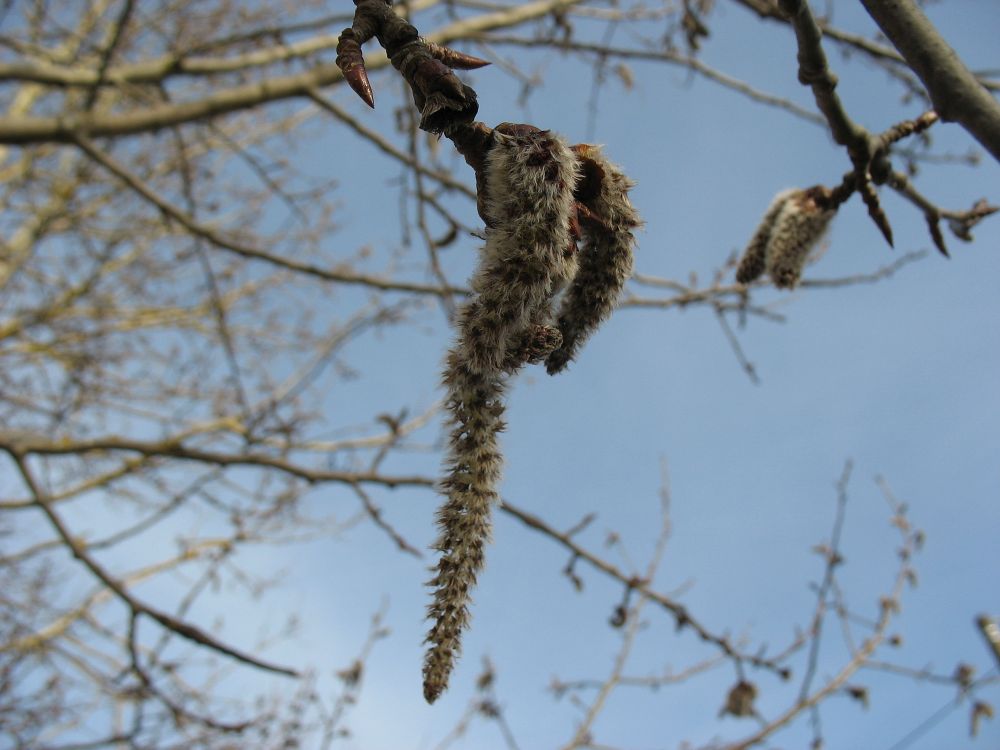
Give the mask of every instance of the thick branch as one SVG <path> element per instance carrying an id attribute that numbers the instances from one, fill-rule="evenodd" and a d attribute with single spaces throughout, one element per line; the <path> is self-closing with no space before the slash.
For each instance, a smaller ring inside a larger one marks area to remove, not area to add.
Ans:
<path id="1" fill-rule="evenodd" d="M 858 161 L 862 154 L 867 156 L 868 134 L 866 130 L 852 121 L 835 91 L 838 80 L 829 67 L 821 44 L 822 32 L 812 15 L 807 0 L 781 0 L 781 8 L 789 17 L 797 38 L 799 71 L 798 75 L 800 82 L 811 87 L 818 107 L 825 117 L 836 142 L 847 147 L 854 162 Z"/>
<path id="2" fill-rule="evenodd" d="M 1000 162 L 1000 104 L 990 95 L 947 43 L 913 0 L 861 0 L 867 11 L 898 50 L 926 87 L 935 109 L 943 120 L 958 122 Z"/>
<path id="3" fill-rule="evenodd" d="M 202 99 L 175 104 L 168 104 L 134 110 L 127 113 L 66 115 L 51 117 L 20 117 L 0 119 L 0 143 L 23 144 L 42 142 L 73 142 L 77 133 L 86 133 L 89 137 L 127 135 L 158 130 L 193 121 L 205 119 L 253 107 L 263 103 L 307 95 L 309 89 L 328 86 L 342 79 L 341 71 L 333 64 L 325 64 L 303 74 L 266 79 L 256 83 L 221 90 Z"/>

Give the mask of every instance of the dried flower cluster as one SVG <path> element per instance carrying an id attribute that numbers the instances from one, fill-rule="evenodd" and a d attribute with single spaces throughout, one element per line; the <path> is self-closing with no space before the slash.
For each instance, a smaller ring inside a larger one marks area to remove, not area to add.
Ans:
<path id="1" fill-rule="evenodd" d="M 725 703 L 719 713 L 719 717 L 730 715 L 739 718 L 754 716 L 756 712 L 754 704 L 758 694 L 758 690 L 755 684 L 745 680 L 741 680 L 732 687 L 727 695 Z"/>
<path id="2" fill-rule="evenodd" d="M 569 147 L 560 136 L 525 125 L 502 124 L 493 131 L 482 168 L 480 201 L 487 227 L 485 249 L 471 284 L 476 295 L 458 310 L 458 339 L 448 354 L 444 380 L 451 419 L 450 450 L 441 490 L 446 498 L 436 517 L 440 531 L 435 547 L 441 554 L 433 580 L 434 598 L 428 612 L 433 624 L 427 636 L 429 647 L 424 666 L 424 696 L 432 703 L 445 689 L 460 648 L 460 638 L 469 621 L 470 592 L 484 564 L 484 548 L 490 537 L 492 506 L 497 503 L 502 461 L 497 435 L 503 428 L 505 381 L 525 364 L 546 360 L 550 374 L 563 369 L 583 341 L 610 312 L 632 268 L 632 229 L 639 221 L 624 192 L 633 184 L 593 146 Z M 569 283 L 557 324 L 553 325 L 553 299 Z M 585 243 L 579 253 L 576 241 L 582 237 Z"/>
<path id="3" fill-rule="evenodd" d="M 766 271 L 777 288 L 792 289 L 798 284 L 809 253 L 825 232 L 837 209 L 830 208 L 830 191 L 821 185 L 806 189 L 792 189 L 781 192 L 773 200 L 746 249 L 737 270 L 736 278 L 739 283 L 747 284 L 758 278 Z"/>

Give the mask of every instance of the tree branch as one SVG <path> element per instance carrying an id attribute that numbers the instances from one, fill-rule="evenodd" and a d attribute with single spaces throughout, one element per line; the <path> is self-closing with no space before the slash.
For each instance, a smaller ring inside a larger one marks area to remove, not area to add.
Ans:
<path id="1" fill-rule="evenodd" d="M 69 134 L 70 140 L 92 159 L 116 177 L 166 216 L 176 221 L 194 236 L 207 240 L 216 247 L 250 259 L 260 260 L 284 269 L 330 281 L 363 285 L 386 291 L 404 291 L 434 294 L 448 293 L 463 294 L 466 290 L 456 287 L 443 290 L 440 286 L 389 280 L 374 276 L 320 267 L 312 264 L 281 257 L 225 236 L 218 231 L 202 224 L 185 212 L 159 196 L 144 182 L 84 135 L 75 132 Z"/>
<path id="2" fill-rule="evenodd" d="M 990 95 L 939 33 L 916 3 L 911 0 L 861 0 L 867 11 L 901 54 L 926 87 L 935 109 L 943 120 L 958 122 L 1000 162 L 1000 104 Z"/>
<path id="3" fill-rule="evenodd" d="M 334 63 L 321 64 L 306 73 L 267 79 L 254 83 L 221 90 L 197 100 L 145 108 L 127 113 L 0 118 L 0 143 L 23 144 L 47 142 L 74 142 L 78 133 L 86 133 L 89 137 L 120 136 L 153 131 L 193 121 L 206 119 L 279 100 L 308 96 L 309 89 L 323 88 L 344 80 L 341 71 Z M 498 28 L 507 28 L 530 21 L 575 4 L 581 0 L 538 0 L 508 9 L 460 20 L 426 37 L 427 42 L 442 44 Z M 85 75 L 71 82 L 77 85 L 93 85 L 99 79 L 95 71 L 87 71 Z M 390 63 L 386 57 L 378 57 L 366 63 L 368 71 L 384 67 Z M 53 65 L 46 69 L 53 84 L 61 75 Z M 321 37 L 312 43 L 318 48 L 324 47 L 331 42 Z M 202 73 L 219 72 L 219 67 L 206 64 Z M 25 67 L 7 72 L 26 76 L 30 71 Z M 163 60 L 156 63 L 156 75 L 163 76 Z M 112 67 L 104 77 L 108 80 L 114 80 L 115 71 Z M 250 65 L 249 61 L 243 60 L 239 67 Z M 265 62 L 281 59 L 268 57 Z"/>
<path id="4" fill-rule="evenodd" d="M 712 644 L 728 657 L 740 661 L 744 661 L 756 667 L 766 669 L 784 678 L 789 674 L 787 668 L 780 666 L 777 660 L 758 654 L 743 653 L 735 649 L 728 638 L 715 635 L 691 616 L 687 608 L 667 596 L 652 589 L 647 580 L 625 574 L 614 565 L 596 556 L 572 540 L 568 534 L 557 531 L 540 518 L 504 500 L 500 510 L 558 543 L 572 553 L 574 557 L 582 560 L 603 573 L 641 594 L 670 613 L 674 618 L 677 628 L 690 627 L 702 641 Z"/>
<path id="5" fill-rule="evenodd" d="M 113 436 L 80 441 L 64 440 L 53 441 L 45 439 L 22 436 L 13 437 L 0 434 L 0 448 L 13 455 L 81 455 L 89 453 L 130 452 L 149 457 L 173 458 L 219 466 L 254 466 L 276 470 L 311 483 L 334 482 L 346 484 L 355 487 L 360 484 L 375 484 L 393 488 L 400 486 L 434 487 L 434 479 L 417 475 L 385 475 L 370 471 L 358 472 L 311 469 L 284 459 L 264 454 L 250 452 L 234 454 L 185 447 L 177 440 L 150 441 L 132 440 Z"/>
<path id="6" fill-rule="evenodd" d="M 77 559 L 127 606 L 134 616 L 146 615 L 167 629 L 188 640 L 244 663 L 268 671 L 298 678 L 299 673 L 292 669 L 263 661 L 229 646 L 216 639 L 201 629 L 142 602 L 127 591 L 120 581 L 113 576 L 90 555 L 83 544 L 72 535 L 62 520 L 49 505 L 47 497 L 30 472 L 23 451 L 4 448 L 17 467 L 37 506 L 48 519 L 53 528 L 73 556 Z"/>

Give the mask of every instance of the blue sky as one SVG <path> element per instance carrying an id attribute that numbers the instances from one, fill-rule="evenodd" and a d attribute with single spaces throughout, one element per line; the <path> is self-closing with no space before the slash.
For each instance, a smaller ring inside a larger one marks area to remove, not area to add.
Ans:
<path id="1" fill-rule="evenodd" d="M 895 571 L 898 539 L 875 477 L 883 476 L 928 540 L 916 563 L 920 586 L 907 593 L 896 626 L 904 644 L 879 658 L 949 675 L 959 660 L 996 670 L 972 622 L 980 612 L 1000 615 L 1000 399 L 1000 216 L 981 224 L 970 246 L 949 237 L 951 261 L 934 253 L 921 215 L 886 189 L 882 200 L 895 230 L 896 250 L 889 249 L 855 197 L 841 209 L 827 238 L 828 249 L 806 278 L 826 279 L 873 271 L 911 250 L 930 249 L 928 256 L 880 284 L 789 292 L 760 290 L 755 298 L 786 317 L 782 324 L 751 317 L 735 334 L 761 381 L 746 377 L 710 309 L 620 310 L 585 347 L 574 367 L 556 378 L 528 368 L 510 388 L 503 497 L 563 530 L 593 512 L 597 518 L 576 540 L 625 569 L 645 567 L 659 528 L 659 494 L 668 476 L 673 534 L 654 585 L 680 599 L 709 629 L 777 649 L 809 622 L 822 563 L 811 548 L 831 534 L 838 478 L 852 461 L 841 578 L 851 609 L 872 616 Z M 336 690 L 335 671 L 351 663 L 365 639 L 370 616 L 384 607 L 391 636 L 375 645 L 343 747 L 371 750 L 435 748 L 465 708 L 485 656 L 497 665 L 497 695 L 521 749 L 559 747 L 570 738 L 581 711 L 546 691 L 551 679 L 604 678 L 622 638 L 608 623 L 622 589 L 581 564 L 582 593 L 561 574 L 568 557 L 556 544 L 501 513 L 453 687 L 433 708 L 422 701 L 420 675 L 430 552 L 421 560 L 399 553 L 384 533 L 364 522 L 314 542 L 256 548 L 240 561 L 268 578 L 282 572 L 284 581 L 259 603 L 222 591 L 194 607 L 192 620 L 209 623 L 223 607 L 229 642 L 248 645 L 296 613 L 301 630 L 266 653 L 269 659 L 315 669 L 322 690 Z M 850 163 L 823 128 L 758 104 L 680 68 L 636 61 L 631 90 L 611 74 L 599 93 L 597 116 L 588 118 L 592 67 L 576 59 L 499 47 L 476 54 L 520 55 L 523 68 L 546 82 L 520 106 L 520 84 L 498 65 L 471 73 L 485 122 L 523 121 L 560 131 L 572 142 L 594 140 L 639 183 L 632 197 L 646 222 L 637 251 L 637 272 L 682 280 L 695 273 L 705 284 L 732 253 L 741 251 L 773 195 L 786 187 L 836 183 Z M 404 407 L 417 414 L 440 400 L 440 367 L 451 336 L 439 305 L 427 303 L 406 324 L 351 342 L 341 354 L 357 377 L 338 379 L 316 405 L 337 434 Z M 430 281 L 423 247 L 401 242 L 398 168 L 332 118 L 316 118 L 308 132 L 326 134 L 302 149 L 320 176 L 338 175 L 342 185 L 337 246 L 345 259 L 368 246 L 370 269 Z M 727 663 L 675 689 L 618 689 L 594 727 L 595 741 L 633 750 L 740 739 L 755 723 L 716 716 L 736 675 Z M 952 690 L 864 671 L 850 681 L 871 689 L 869 711 L 838 695 L 822 709 L 828 747 L 889 749 L 954 697 Z M 796 81 L 792 31 L 720 1 L 701 55 L 706 63 L 812 110 L 812 95 Z M 829 51 L 849 114 L 875 132 L 922 111 L 918 102 L 903 103 L 882 72 Z M 997 70 L 998 7 L 992 2 L 956 0 L 928 7 L 934 21 L 971 67 Z M 640 676 L 684 668 L 715 653 L 650 605 L 625 673 Z M 918 188 L 946 208 L 966 208 L 983 196 L 1000 203 L 1000 168 L 986 156 L 979 167 L 927 164 L 915 179 Z M 432 491 L 371 490 L 390 522 L 420 550 L 431 544 L 437 497 Z M 391 72 L 374 76 L 378 109 L 372 113 L 343 86 L 330 95 L 367 125 L 403 146 L 393 121 L 399 85 Z M 984 724 L 979 740 L 969 741 L 965 704 L 905 747 L 994 747 L 1000 739 L 1000 721 Z M 386 460 L 386 472 L 438 473 L 442 427 L 437 419 L 408 439 L 408 450 Z M 350 490 L 330 485 L 309 492 L 306 510 L 349 517 L 358 506 Z M 346 317 L 367 299 L 364 291 L 325 288 L 308 302 L 322 315 Z M 480 240 L 467 236 L 441 253 L 448 278 L 462 284 L 472 270 Z M 757 706 L 771 718 L 794 697 L 795 686 L 749 671 L 762 692 Z M 495 724 L 478 720 L 452 747 L 492 750 L 507 747 Z M 982 150 L 956 125 L 933 127 L 935 152 Z M 869 36 L 873 27 L 856 2 L 837 2 L 832 19 L 845 29 Z M 845 654 L 832 620 L 818 671 L 819 685 L 843 665 Z M 289 683 L 234 669 L 228 688 L 241 693 L 252 686 L 287 696 Z M 806 720 L 777 735 L 771 747 L 806 747 L 812 738 Z M 152 602 L 176 589 L 169 580 L 138 587 Z M 479 225 L 472 206 L 457 204 L 468 223 Z M 426 32 L 442 19 L 436 15 L 416 18 Z M 611 530 L 621 536 L 621 549 L 605 546 Z M 996 684 L 981 696 L 1000 706 Z"/>
<path id="2" fill-rule="evenodd" d="M 853 464 L 841 576 L 851 607 L 872 616 L 893 575 L 897 539 L 875 477 L 883 476 L 929 538 L 916 563 L 920 586 L 907 593 L 897 626 L 905 644 L 882 658 L 949 674 L 959 660 L 990 669 L 990 658 L 971 623 L 978 612 L 1000 614 L 1000 497 L 1000 325 L 1000 220 L 978 226 L 971 246 L 950 238 L 951 261 L 934 253 L 876 285 L 758 294 L 788 318 L 781 325 L 753 318 L 736 335 L 761 378 L 755 385 L 742 372 L 710 310 L 620 311 L 585 348 L 574 368 L 557 378 L 527 370 L 511 389 L 502 496 L 564 530 L 592 511 L 598 518 L 578 541 L 615 559 L 602 543 L 613 528 L 638 566 L 644 565 L 656 535 L 662 466 L 669 467 L 674 534 L 656 582 L 661 591 L 684 587 L 681 599 L 706 625 L 779 646 L 808 621 L 822 564 L 810 547 L 829 537 L 835 506 L 835 484 L 849 458 Z M 275 613 L 291 605 L 303 620 L 303 637 L 276 652 L 292 662 L 313 660 L 321 675 L 348 664 L 364 639 L 367 617 L 387 599 L 391 636 L 374 650 L 348 748 L 433 748 L 464 708 L 484 655 L 498 666 L 498 695 L 521 748 L 558 747 L 570 737 L 579 711 L 545 692 L 550 678 L 600 678 L 608 672 L 621 634 L 606 624 L 621 590 L 581 566 L 586 589 L 578 595 L 560 573 L 567 555 L 509 517 L 499 516 L 461 662 L 450 691 L 433 707 L 424 706 L 418 686 L 428 563 L 399 555 L 381 532 L 362 524 L 336 541 L 272 550 L 254 564 L 288 569 L 289 584 L 271 596 Z M 677 68 L 630 62 L 636 79 L 630 92 L 610 77 L 600 96 L 593 136 L 639 183 L 632 197 L 647 223 L 637 251 L 637 271 L 681 279 L 694 272 L 704 280 L 746 241 L 774 193 L 787 187 L 835 183 L 850 164 L 823 129 L 762 106 Z M 326 405 L 336 424 L 360 423 L 383 408 L 426 408 L 439 398 L 438 375 L 448 335 L 439 309 L 429 307 L 416 325 L 352 347 L 359 379 L 328 395 Z M 635 750 L 740 738 L 754 723 L 715 716 L 735 675 L 725 666 L 680 688 L 653 693 L 621 688 L 595 726 L 595 739 Z M 865 671 L 850 682 L 871 687 L 870 711 L 837 696 L 823 708 L 828 747 L 889 748 L 954 696 L 950 691 Z M 812 95 L 795 81 L 792 32 L 720 2 L 701 56 L 707 63 L 810 108 Z M 495 66 L 469 76 L 481 96 L 480 120 L 525 120 L 585 140 L 590 69 L 550 53 L 527 61 L 544 73 L 546 86 L 517 109 L 518 85 Z M 932 248 L 921 215 L 884 189 L 883 200 L 897 238 L 890 251 L 855 197 L 841 210 L 828 236 L 829 249 L 806 278 L 831 278 L 874 270 L 908 251 Z M 918 103 L 903 104 L 883 73 L 830 52 L 846 107 L 858 121 L 876 131 L 921 112 Z M 933 4 L 928 12 L 972 68 L 996 68 L 997 7 L 990 2 Z M 378 201 L 345 202 L 342 215 L 344 251 L 369 243 L 378 262 L 397 252 L 399 269 L 421 272 L 422 249 L 401 250 L 393 196 L 388 217 L 371 213 Z M 685 667 L 710 653 L 652 607 L 626 672 L 640 675 Z M 1000 168 L 986 156 L 980 167 L 926 165 L 916 186 L 947 208 L 966 208 L 981 196 L 1000 202 Z M 359 195 L 394 196 L 394 169 L 352 134 L 331 124 L 335 164 Z M 433 492 L 373 492 L 391 522 L 422 548 L 432 540 Z M 908 747 L 994 747 L 1000 738 L 1000 722 L 987 723 L 975 744 L 968 739 L 965 705 Z M 376 78 L 377 112 L 373 114 L 340 89 L 335 97 L 373 127 L 392 137 L 390 78 Z M 437 471 L 438 423 L 413 437 L 425 449 L 393 460 L 386 469 Z M 456 282 L 468 276 L 478 241 L 469 237 L 444 252 L 445 269 Z M 795 694 L 768 676 L 750 673 L 761 689 L 760 708 L 770 717 Z M 495 725 L 479 721 L 456 746 L 486 750 L 506 746 Z M 974 142 L 956 125 L 938 125 L 932 133 L 937 150 L 965 153 Z M 873 27 L 854 3 L 835 3 L 834 22 L 867 36 Z M 837 671 L 845 656 L 831 620 L 819 681 Z M 775 738 L 772 747 L 803 747 L 811 739 L 806 721 Z M 341 489 L 315 491 L 317 508 L 338 500 Z M 260 627 L 258 608 L 238 630 Z M 996 686 L 983 695 L 1000 702 Z"/>

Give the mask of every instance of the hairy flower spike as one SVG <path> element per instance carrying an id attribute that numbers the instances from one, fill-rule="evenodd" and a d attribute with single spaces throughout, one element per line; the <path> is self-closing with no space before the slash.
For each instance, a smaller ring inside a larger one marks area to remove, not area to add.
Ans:
<path id="1" fill-rule="evenodd" d="M 791 189 L 779 193 L 772 202 L 746 249 L 737 270 L 736 278 L 739 283 L 747 284 L 759 277 L 766 270 L 777 288 L 792 289 L 798 284 L 809 253 L 825 232 L 837 209 L 829 208 L 830 190 L 821 186 L 805 189 Z"/>
<path id="2" fill-rule="evenodd" d="M 795 192 L 785 203 L 775 222 L 768 246 L 767 261 L 767 271 L 777 288 L 792 289 L 797 285 L 809 253 L 825 232 L 835 212 L 821 207 L 820 202 L 829 193 L 825 188 L 818 186 L 809 189 Z"/>
<path id="3" fill-rule="evenodd" d="M 633 229 L 641 223 L 626 194 L 634 184 L 594 146 L 569 146 L 558 136 L 530 125 L 503 123 L 492 130 L 478 123 L 448 130 L 450 137 L 476 173 L 479 212 L 486 224 L 486 245 L 471 284 L 474 295 L 457 314 L 458 338 L 448 354 L 444 377 L 451 428 L 446 470 L 440 488 L 446 499 L 436 515 L 440 534 L 434 546 L 441 554 L 431 585 L 435 595 L 427 613 L 433 624 L 426 639 L 429 646 L 424 665 L 424 696 L 433 703 L 445 689 L 460 650 L 461 633 L 468 626 L 470 593 L 484 564 L 484 548 L 490 536 L 492 506 L 497 502 L 502 463 L 497 434 L 502 430 L 506 381 L 526 363 L 545 361 L 550 374 L 563 369 L 585 339 L 611 311 L 632 269 Z M 568 283 L 557 321 L 553 321 L 553 299 Z"/>
<path id="4" fill-rule="evenodd" d="M 574 191 L 578 206 L 577 215 L 585 240 L 580 256 L 578 272 L 563 299 L 558 318 L 558 327 L 562 337 L 562 345 L 549 355 L 546 364 L 548 374 L 555 374 L 564 369 L 584 342 L 611 313 L 633 267 L 634 230 L 642 221 L 628 199 L 628 192 L 635 184 L 619 167 L 608 160 L 597 146 L 580 145 L 573 147 L 581 164 L 581 178 Z"/>
<path id="5" fill-rule="evenodd" d="M 767 255 L 767 246 L 774 228 L 775 221 L 786 201 L 796 192 L 795 188 L 778 193 L 769 206 L 742 256 L 736 275 L 737 283 L 748 284 L 760 277 L 765 272 Z"/>
<path id="6" fill-rule="evenodd" d="M 527 362 L 540 360 L 561 343 L 560 332 L 549 323 L 552 297 L 576 272 L 576 260 L 570 230 L 574 187 L 577 182 L 577 160 L 561 137 L 532 127 L 503 124 L 493 131 L 493 144 L 486 157 L 484 171 L 486 242 L 479 268 L 471 281 L 475 296 L 459 309 L 457 342 L 448 353 L 444 381 L 452 424 L 446 473 L 440 488 L 446 499 L 436 515 L 440 533 L 434 547 L 442 553 L 430 584 L 435 594 L 427 614 L 432 621 L 423 672 L 425 699 L 433 703 L 445 689 L 460 649 L 461 632 L 468 626 L 470 593 L 484 564 L 484 548 L 490 537 L 492 506 L 499 501 L 497 490 L 503 464 L 497 436 L 503 428 L 503 398 L 507 379 Z"/>

